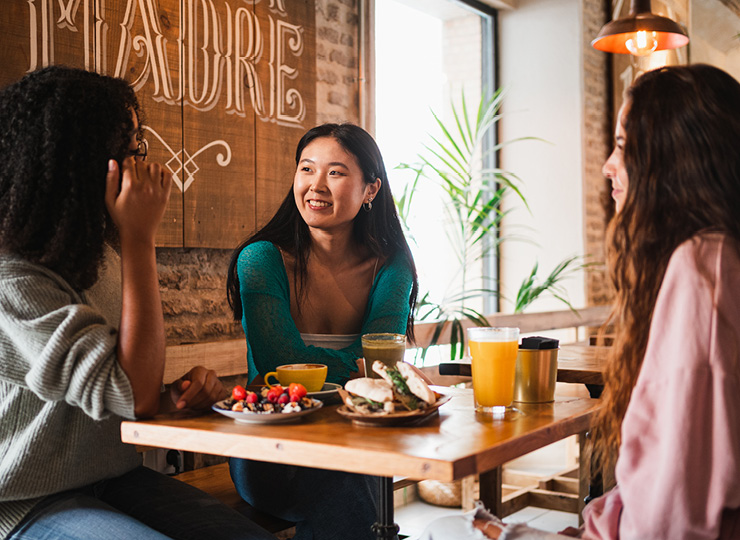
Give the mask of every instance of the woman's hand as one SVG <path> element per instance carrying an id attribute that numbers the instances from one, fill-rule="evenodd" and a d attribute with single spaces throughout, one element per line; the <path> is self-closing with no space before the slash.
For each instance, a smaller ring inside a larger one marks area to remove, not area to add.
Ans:
<path id="1" fill-rule="evenodd" d="M 503 531 L 498 524 L 486 519 L 475 518 L 473 522 L 474 527 L 482 532 L 487 538 L 494 539 L 498 539 Z"/>
<path id="2" fill-rule="evenodd" d="M 371 376 L 366 372 L 366 366 L 364 358 L 358 358 L 356 361 L 358 370 L 355 372 L 351 372 L 349 379 L 353 379 Z"/>
<path id="3" fill-rule="evenodd" d="M 117 355 L 119 363 L 131 382 L 134 398 L 134 413 L 138 418 L 156 414 L 160 404 L 160 391 L 164 369 L 165 351 L 165 335 L 156 264 L 155 241 L 156 231 L 164 213 L 171 189 L 171 175 L 163 171 L 159 164 L 139 162 L 130 157 L 123 161 L 123 170 L 121 175 L 116 161 L 110 159 L 106 181 L 105 203 L 109 213 L 119 231 L 121 251 L 122 289 L 122 305 L 118 339 Z"/>
<path id="4" fill-rule="evenodd" d="M 201 366 L 196 366 L 171 385 L 170 390 L 170 394 L 172 401 L 178 409 L 190 408 L 191 409 L 204 409 L 209 407 L 214 403 L 228 397 L 228 392 L 214 371 Z"/>
<path id="5" fill-rule="evenodd" d="M 108 211 L 119 230 L 122 242 L 129 239 L 149 241 L 153 242 L 156 231 L 163 216 L 170 194 L 172 182 L 172 174 L 162 169 L 161 165 L 153 162 L 135 161 L 133 157 L 128 157 L 122 162 L 123 171 L 120 175 L 116 160 L 109 160 L 105 201 Z"/>

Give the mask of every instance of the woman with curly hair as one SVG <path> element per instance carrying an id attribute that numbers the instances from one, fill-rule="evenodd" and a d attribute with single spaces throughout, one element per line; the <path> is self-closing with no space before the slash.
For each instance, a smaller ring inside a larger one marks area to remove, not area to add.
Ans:
<path id="1" fill-rule="evenodd" d="M 197 538 L 273 538 L 269 534 L 218 501 L 188 485 L 141 466 L 141 460 L 133 447 L 120 441 L 120 420 L 152 415 L 159 410 L 165 353 L 164 326 L 157 278 L 154 237 L 170 194 L 171 176 L 158 164 L 144 162 L 136 97 L 125 81 L 75 69 L 52 66 L 29 74 L 0 92 L 0 153 L 5 161 L 0 169 L 0 451 L 0 538 L 130 539 Z M 199 366 L 171 386 L 172 407 L 205 408 L 226 393 L 214 373 Z M 120 249 L 120 257 L 110 246 Z"/>
<path id="2" fill-rule="evenodd" d="M 585 507 L 583 531 L 567 531 L 588 539 L 728 539 L 740 536 L 740 278 L 740 84 L 722 70 L 706 65 L 661 68 L 641 75 L 629 90 L 616 127 L 616 147 L 602 170 L 612 183 L 617 212 L 608 230 L 608 262 L 617 297 L 611 320 L 617 330 L 605 375 L 605 389 L 594 429 L 595 457 L 609 470 L 616 456 L 616 487 Z M 561 536 L 538 532 L 521 525 L 507 525 L 479 513 L 481 538 L 555 538 Z M 431 532 L 424 539 L 440 539 L 445 537 Z"/>

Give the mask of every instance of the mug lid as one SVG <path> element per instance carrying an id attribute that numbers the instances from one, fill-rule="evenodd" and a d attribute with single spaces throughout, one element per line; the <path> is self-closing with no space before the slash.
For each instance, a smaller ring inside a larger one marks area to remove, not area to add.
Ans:
<path id="1" fill-rule="evenodd" d="M 520 349 L 530 350 L 551 349 L 557 349 L 559 345 L 559 340 L 540 336 L 535 336 L 531 337 L 526 337 L 521 339 Z"/>

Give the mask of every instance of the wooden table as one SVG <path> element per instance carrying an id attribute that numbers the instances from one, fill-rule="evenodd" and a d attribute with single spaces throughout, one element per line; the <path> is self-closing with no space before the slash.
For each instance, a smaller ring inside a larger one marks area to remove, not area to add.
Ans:
<path id="1" fill-rule="evenodd" d="M 597 385 L 603 385 L 603 372 L 609 347 L 583 344 L 562 345 L 558 355 L 558 373 L 557 380 L 560 382 L 579 383 Z"/>
<path id="2" fill-rule="evenodd" d="M 122 440 L 128 443 L 335 470 L 379 476 L 381 480 L 381 498 L 379 502 L 379 518 L 375 528 L 378 539 L 396 539 L 398 530 L 393 520 L 392 476 L 445 481 L 455 481 L 474 474 L 481 474 L 481 500 L 495 512 L 501 501 L 500 466 L 506 462 L 574 434 L 585 432 L 599 401 L 586 398 L 556 398 L 555 403 L 536 405 L 520 405 L 521 412 L 508 412 L 503 420 L 474 412 L 472 390 L 441 387 L 433 387 L 440 393 L 451 394 L 451 400 L 440 408 L 439 413 L 420 425 L 411 427 L 370 427 L 356 426 L 336 412 L 337 406 L 326 406 L 296 423 L 284 424 L 241 424 L 216 413 L 197 415 L 192 413 L 180 412 L 140 421 L 124 421 L 121 426 Z M 581 470 L 581 491 L 586 492 L 588 470 Z"/>

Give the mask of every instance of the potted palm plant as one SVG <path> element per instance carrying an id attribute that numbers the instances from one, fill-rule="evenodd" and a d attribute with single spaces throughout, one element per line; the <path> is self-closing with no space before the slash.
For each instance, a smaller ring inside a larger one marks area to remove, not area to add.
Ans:
<path id="1" fill-rule="evenodd" d="M 464 353 L 465 339 L 463 321 L 468 320 L 483 327 L 489 323 L 482 311 L 480 299 L 487 296 L 500 297 L 500 290 L 495 280 L 488 283 L 469 273 L 489 254 L 497 251 L 502 242 L 522 238 L 517 235 L 502 235 L 500 225 L 508 212 L 502 209 L 503 198 L 509 196 L 529 208 L 520 187 L 522 181 L 513 173 L 500 168 L 485 166 L 502 146 L 522 139 L 491 145 L 486 143 L 501 117 L 500 110 L 504 94 L 500 89 L 491 96 L 482 98 L 474 110 L 469 110 L 463 93 L 459 108 L 452 104 L 450 122 L 445 122 L 432 111 L 441 135 L 432 138 L 414 164 L 402 163 L 399 168 L 414 171 L 414 177 L 405 187 L 396 201 L 398 212 L 412 242 L 415 236 L 408 222 L 414 203 L 414 196 L 421 182 L 433 182 L 441 188 L 446 216 L 446 232 L 456 258 L 457 280 L 441 300 L 433 300 L 428 292 L 422 294 L 417 304 L 416 319 L 420 321 L 436 321 L 435 331 L 429 344 L 418 351 L 422 364 L 430 347 L 436 345 L 446 325 L 450 327 L 450 359 L 461 358 Z M 515 310 L 520 313 L 546 292 L 571 307 L 560 282 L 573 272 L 583 267 L 579 257 L 570 257 L 558 264 L 545 279 L 539 280 L 537 263 L 523 281 L 516 295 Z"/>
<path id="2" fill-rule="evenodd" d="M 441 301 L 433 301 L 429 292 L 423 293 L 417 304 L 416 321 L 436 321 L 431 341 L 417 351 L 418 360 L 423 364 L 429 348 L 438 344 L 445 326 L 450 326 L 450 359 L 462 358 L 465 350 L 465 334 L 463 321 L 468 320 L 479 326 L 487 326 L 488 322 L 480 307 L 480 299 L 487 296 L 501 297 L 500 288 L 494 280 L 489 286 L 474 272 L 472 276 L 470 271 L 505 241 L 525 239 L 516 234 L 501 235 L 501 223 L 509 211 L 502 210 L 503 199 L 508 196 L 530 209 L 520 187 L 522 182 L 514 173 L 484 164 L 494 162 L 490 157 L 502 147 L 515 141 L 490 145 L 487 141 L 500 118 L 503 93 L 500 88 L 490 97 L 481 99 L 474 111 L 469 111 L 463 93 L 459 108 L 453 104 L 451 108 L 451 122 L 447 123 L 432 112 L 442 135 L 433 137 L 419 156 L 419 162 L 413 164 L 403 163 L 398 168 L 414 171 L 413 180 L 406 185 L 396 203 L 400 217 L 412 242 L 414 238 L 413 229 L 409 225 L 415 194 L 421 182 L 433 182 L 441 188 L 447 225 L 446 232 L 454 253 L 457 266 L 456 286 L 449 289 Z M 562 280 L 585 266 L 577 255 L 562 260 L 543 280 L 538 276 L 539 266 L 537 262 L 519 286 L 514 302 L 515 313 L 522 312 L 544 294 L 549 294 L 573 309 L 562 286 Z M 419 494 L 426 502 L 448 506 L 459 506 L 461 502 L 460 482 L 444 483 L 426 480 L 419 483 Z"/>

